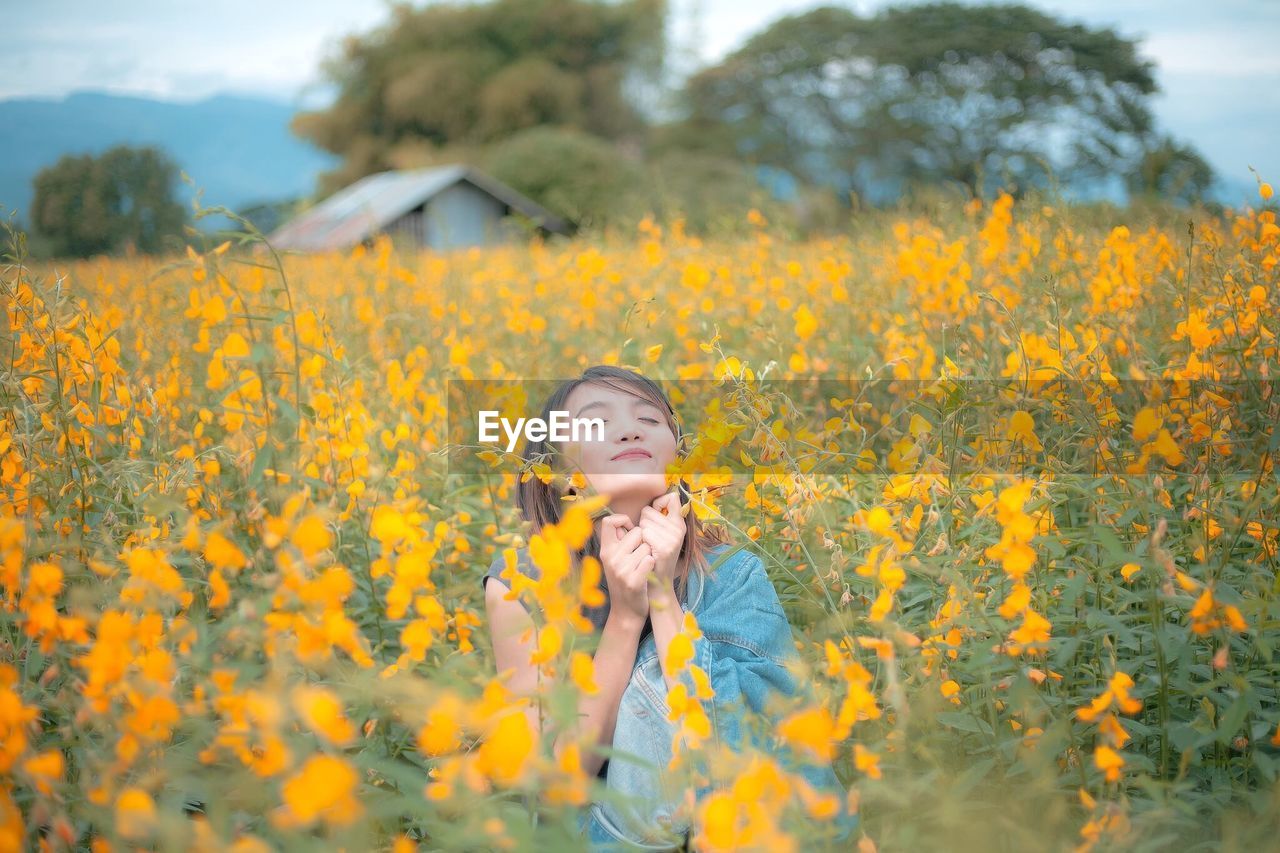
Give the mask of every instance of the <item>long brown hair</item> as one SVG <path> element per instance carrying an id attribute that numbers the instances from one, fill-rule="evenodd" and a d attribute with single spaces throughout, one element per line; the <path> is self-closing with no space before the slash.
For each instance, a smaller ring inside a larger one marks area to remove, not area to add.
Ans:
<path id="1" fill-rule="evenodd" d="M 601 384 L 653 403 L 664 413 L 668 427 L 677 439 L 677 454 L 683 453 L 685 437 L 668 397 L 656 382 L 632 370 L 608 365 L 597 365 L 588 368 L 577 378 L 564 381 L 550 394 L 543 407 L 540 417 L 546 422 L 550 421 L 551 412 L 565 410 L 567 398 L 578 386 L 588 383 Z M 679 600 L 684 600 L 690 571 L 708 571 L 710 567 L 705 554 L 710 547 L 728 542 L 724 531 L 717 526 L 703 524 L 690 507 L 685 517 L 686 534 L 676 566 L 675 591 Z M 566 504 L 562 497 L 566 492 L 561 476 L 551 484 L 536 476 L 521 479 L 517 486 L 517 504 L 536 534 L 546 525 L 559 523 Z M 560 455 L 550 440 L 528 441 L 521 455 L 525 464 L 559 459 Z M 596 526 L 583 549 L 574 556 L 574 572 L 580 572 L 582 557 L 587 556 L 599 559 L 600 547 L 598 520 Z M 687 484 L 681 479 L 678 487 L 682 508 L 692 499 Z"/>

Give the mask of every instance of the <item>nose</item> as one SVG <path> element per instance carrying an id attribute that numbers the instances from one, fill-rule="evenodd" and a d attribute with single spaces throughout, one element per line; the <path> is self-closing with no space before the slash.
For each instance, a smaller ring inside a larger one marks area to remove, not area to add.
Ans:
<path id="1" fill-rule="evenodd" d="M 641 425 L 637 422 L 625 423 L 627 422 L 620 422 L 618 440 L 623 442 L 632 441 L 639 441 L 642 437 L 642 430 Z"/>

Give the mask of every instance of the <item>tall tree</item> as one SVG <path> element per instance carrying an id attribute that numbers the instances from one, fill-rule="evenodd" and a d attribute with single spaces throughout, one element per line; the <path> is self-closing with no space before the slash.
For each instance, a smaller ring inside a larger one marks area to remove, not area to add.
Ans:
<path id="1" fill-rule="evenodd" d="M 1145 151 L 1136 168 L 1126 175 L 1126 183 L 1131 197 L 1171 200 L 1183 203 L 1192 203 L 1204 200 L 1213 183 L 1214 175 L 1210 166 L 1196 150 L 1189 145 L 1165 136 L 1158 139 Z"/>
<path id="2" fill-rule="evenodd" d="M 1100 177 L 1130 168 L 1142 157 L 1153 120 L 1146 99 L 1156 91 L 1152 63 L 1139 57 L 1136 44 L 1107 29 L 1088 29 L 1021 5 L 970 6 L 949 2 L 883 10 L 867 19 L 840 8 L 822 8 L 774 23 L 721 63 L 690 78 L 683 93 L 688 115 L 681 136 L 708 140 L 764 163 L 785 167 L 811 181 L 871 195 L 896 193 L 912 182 L 956 181 L 978 191 L 1010 180 L 1023 185 L 1045 179 L 1046 167 L 1067 180 Z"/>
<path id="3" fill-rule="evenodd" d="M 53 254 L 82 257 L 131 247 L 144 252 L 160 252 L 167 237 L 180 236 L 187 221 L 186 211 L 174 196 L 178 167 L 163 151 L 154 147 L 117 146 L 96 157 L 89 155 L 67 155 L 35 176 L 31 219 L 34 230 L 46 240 Z"/>
<path id="4" fill-rule="evenodd" d="M 491 143 L 533 126 L 562 126 L 616 141 L 638 132 L 645 122 L 626 94 L 636 80 L 655 79 L 663 62 L 665 0 L 495 0 L 489 3 L 468 5 L 395 6 L 391 22 L 371 33 L 347 38 L 341 55 L 325 64 L 325 73 L 340 89 L 334 105 L 295 117 L 294 131 L 344 159 L 340 167 L 321 182 L 329 191 L 375 171 L 411 165 L 445 148 L 453 153 Z"/>

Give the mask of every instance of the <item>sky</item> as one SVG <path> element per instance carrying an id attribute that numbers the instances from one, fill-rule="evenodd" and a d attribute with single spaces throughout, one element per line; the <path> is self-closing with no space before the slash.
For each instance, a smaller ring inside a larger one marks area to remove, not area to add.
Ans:
<path id="1" fill-rule="evenodd" d="M 389 19 L 389 0 L 63 0 L 0 0 L 0 16 L 8 30 L 0 56 L 0 98 L 60 97 L 74 91 L 91 90 L 144 95 L 168 100 L 193 101 L 222 91 L 258 95 L 299 104 L 314 104 L 326 96 L 320 68 L 324 57 L 338 52 L 344 34 L 365 32 Z M 1152 104 L 1161 127 L 1200 150 L 1225 179 L 1243 188 L 1257 185 L 1248 168 L 1253 165 L 1269 181 L 1280 179 L 1280 0 L 1025 0 L 1028 4 L 1073 22 L 1114 28 L 1123 37 L 1139 39 L 1144 56 L 1157 62 L 1160 92 Z M 677 66 L 689 69 L 718 60 L 776 19 L 824 5 L 841 5 L 866 14 L 891 3 L 882 0 L 670 0 L 669 35 Z"/>

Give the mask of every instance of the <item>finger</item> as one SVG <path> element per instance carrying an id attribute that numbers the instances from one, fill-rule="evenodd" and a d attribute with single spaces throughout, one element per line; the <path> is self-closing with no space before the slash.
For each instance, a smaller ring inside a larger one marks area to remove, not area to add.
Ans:
<path id="1" fill-rule="evenodd" d="M 676 535 L 684 535 L 684 522 L 677 512 L 667 516 L 661 515 L 658 510 L 651 507 L 644 507 L 641 512 L 642 525 L 651 529 L 658 529 L 668 531 Z"/>
<path id="2" fill-rule="evenodd" d="M 622 571 L 627 574 L 633 574 L 640 571 L 640 567 L 645 560 L 653 560 L 655 559 L 651 551 L 646 544 L 635 550 L 626 559 Z"/>
<path id="3" fill-rule="evenodd" d="M 641 527 L 643 540 L 652 546 L 671 547 L 676 546 L 684 540 L 686 531 L 675 529 L 666 525 L 649 524 Z"/>
<path id="4" fill-rule="evenodd" d="M 633 528 L 634 524 L 626 514 L 612 514 L 602 519 L 602 541 L 617 541 L 621 539 L 624 531 Z"/>
<path id="5" fill-rule="evenodd" d="M 649 549 L 650 553 L 656 557 L 659 555 L 666 555 L 679 554 L 681 550 L 681 540 L 674 537 L 664 536 L 660 533 L 653 533 L 644 543 Z"/>
<path id="6" fill-rule="evenodd" d="M 641 509 L 640 517 L 642 522 L 651 522 L 655 524 L 663 524 L 667 522 L 668 518 L 660 513 L 659 510 L 652 506 L 646 506 Z"/>
<path id="7" fill-rule="evenodd" d="M 635 548 L 637 544 L 642 543 L 644 532 L 641 527 L 637 526 L 623 534 L 619 542 L 619 547 L 621 550 L 628 551 Z"/>
<path id="8" fill-rule="evenodd" d="M 633 560 L 628 562 L 626 569 L 624 571 L 624 576 L 631 579 L 637 583 L 643 583 L 646 576 L 650 572 L 656 567 L 656 559 L 650 554 L 640 554 Z"/>
<path id="9" fill-rule="evenodd" d="M 678 514 L 678 510 L 680 505 L 678 491 L 673 489 L 655 499 L 651 504 L 660 515 L 667 516 Z"/>
<path id="10" fill-rule="evenodd" d="M 620 513 L 613 513 L 603 517 L 602 522 L 615 526 L 628 527 L 632 526 L 632 521 L 628 515 Z"/>

